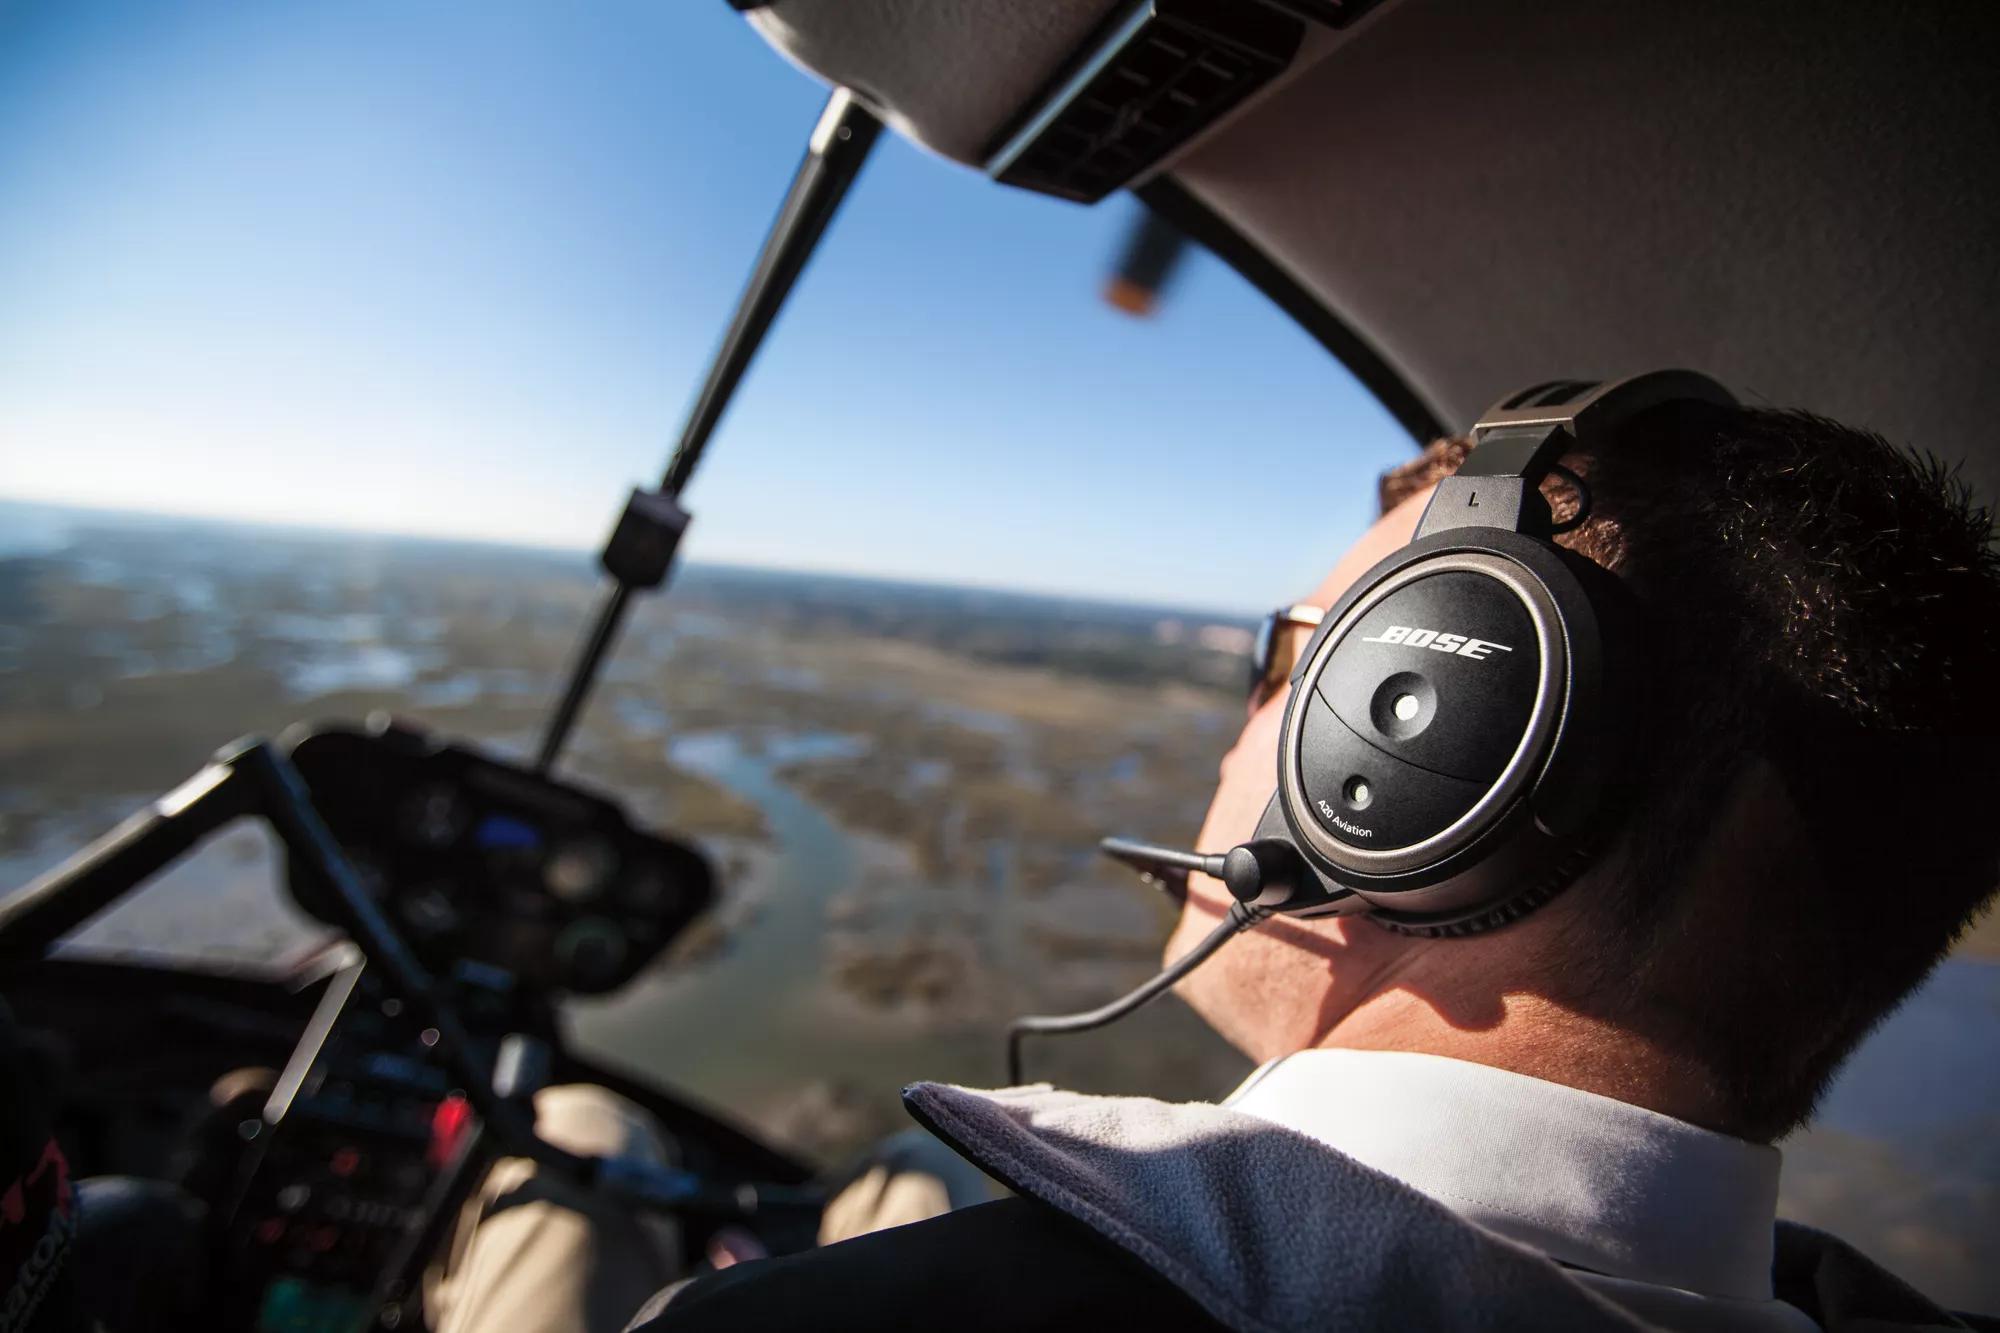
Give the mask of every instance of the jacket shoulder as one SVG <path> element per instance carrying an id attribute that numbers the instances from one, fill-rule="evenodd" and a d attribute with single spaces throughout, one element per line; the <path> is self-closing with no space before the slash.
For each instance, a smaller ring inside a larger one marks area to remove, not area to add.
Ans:
<path id="1" fill-rule="evenodd" d="M 1773 1280 L 1776 1297 L 1802 1310 L 1829 1333 L 1890 1333 L 1894 1330 L 1990 1330 L 2000 1333 L 2000 1318 L 1944 1309 L 1838 1237 L 1798 1223 L 1781 1221 L 1776 1226 Z"/>
<path id="2" fill-rule="evenodd" d="M 1030 1198 L 1009 1198 L 795 1255 L 738 1265 L 684 1285 L 662 1304 L 656 1299 L 632 1324 L 630 1333 L 686 1333 L 757 1328 L 810 1328 L 825 1332 L 953 1329 L 954 1333 L 1041 1328 L 1141 1327 L 1161 1331 L 1211 1331 L 1223 1327 L 1178 1288 L 1097 1232 Z"/>

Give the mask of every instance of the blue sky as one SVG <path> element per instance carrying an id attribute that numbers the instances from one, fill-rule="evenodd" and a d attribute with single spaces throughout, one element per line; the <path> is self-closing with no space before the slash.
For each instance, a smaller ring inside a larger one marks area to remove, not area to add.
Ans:
<path id="1" fill-rule="evenodd" d="M 589 5 L 453 0 L 0 0 L 0 495 L 315 525 L 583 546 L 600 537 L 628 485 L 655 478 L 825 95 L 716 0 L 599 0 Z M 1117 315 L 1097 295 L 1133 205 L 1122 198 L 1090 210 L 1008 190 L 896 140 L 884 139 L 774 331 L 689 492 L 692 558 L 902 576 L 1255 611 L 1306 589 L 1370 517 L 1374 473 L 1410 448 L 1407 438 L 1343 369 L 1223 265 L 1202 255 L 1151 322 Z"/>

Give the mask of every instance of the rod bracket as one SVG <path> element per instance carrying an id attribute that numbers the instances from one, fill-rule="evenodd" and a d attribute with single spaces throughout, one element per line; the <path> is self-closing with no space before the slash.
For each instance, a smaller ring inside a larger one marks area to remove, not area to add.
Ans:
<path id="1" fill-rule="evenodd" d="M 671 570 L 676 552 L 691 517 L 675 498 L 663 492 L 635 488 L 601 553 L 600 564 L 611 577 L 627 588 L 649 590 L 662 586 Z"/>

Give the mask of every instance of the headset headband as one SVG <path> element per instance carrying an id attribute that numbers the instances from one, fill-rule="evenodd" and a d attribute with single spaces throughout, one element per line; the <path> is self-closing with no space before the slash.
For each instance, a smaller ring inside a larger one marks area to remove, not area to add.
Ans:
<path id="1" fill-rule="evenodd" d="M 1481 416 L 1469 432 L 1475 446 L 1454 475 L 1441 482 L 1414 535 L 1419 538 L 1456 527 L 1502 527 L 1539 536 L 1547 535 L 1545 507 L 1530 498 L 1564 453 L 1582 443 L 1594 443 L 1648 410 L 1673 401 L 1694 401 L 1733 407 L 1738 401 L 1723 385 L 1705 375 L 1689 370 L 1660 370 L 1611 381 L 1557 381 L 1535 385 L 1502 399 Z"/>

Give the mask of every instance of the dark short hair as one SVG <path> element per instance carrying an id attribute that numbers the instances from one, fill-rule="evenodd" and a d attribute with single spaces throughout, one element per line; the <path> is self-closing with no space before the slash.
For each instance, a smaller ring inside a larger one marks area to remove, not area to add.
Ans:
<path id="1" fill-rule="evenodd" d="M 1947 467 L 1813 414 L 1688 404 L 1647 413 L 1601 449 L 1564 459 L 1589 488 L 1589 517 L 1562 542 L 1615 574 L 1634 596 L 1626 666 L 1633 715 L 1626 812 L 1599 872 L 1585 876 L 1565 969 L 1593 999 L 1704 1067 L 1730 1111 L 1729 1131 L 1771 1140 L 1806 1120 L 1843 1058 L 1949 949 L 2000 886 L 2000 582 L 1990 514 Z M 1762 760 L 1788 810 L 1745 866 L 1720 874 L 1696 864 L 1742 775 Z M 1445 439 L 1382 479 L 1385 509 L 1457 469 L 1471 446 Z M 1566 484 L 1547 485 L 1559 518 L 1577 502 Z"/>

